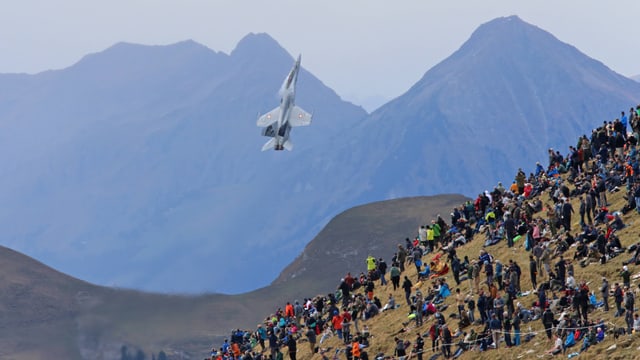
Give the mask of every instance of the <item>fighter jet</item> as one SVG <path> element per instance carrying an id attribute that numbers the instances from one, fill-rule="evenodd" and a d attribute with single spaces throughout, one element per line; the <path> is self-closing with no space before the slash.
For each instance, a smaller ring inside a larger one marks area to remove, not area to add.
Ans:
<path id="1" fill-rule="evenodd" d="M 295 88 L 301 61 L 301 55 L 299 55 L 287 77 L 285 79 L 279 92 L 281 98 L 280 105 L 266 114 L 260 116 L 257 121 L 257 126 L 264 128 L 261 135 L 272 138 L 262 147 L 262 152 L 272 148 L 278 151 L 285 149 L 292 151 L 293 145 L 289 138 L 290 132 L 293 127 L 304 126 L 311 125 L 312 115 L 295 105 Z"/>

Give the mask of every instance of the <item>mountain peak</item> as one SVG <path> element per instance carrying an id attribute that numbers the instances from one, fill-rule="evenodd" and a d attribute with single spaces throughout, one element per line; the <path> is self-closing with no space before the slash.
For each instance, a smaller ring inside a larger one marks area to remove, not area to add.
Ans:
<path id="1" fill-rule="evenodd" d="M 194 40 L 188 39 L 189 40 L 180 41 L 175 43 L 164 45 L 152 45 L 140 44 L 125 42 L 119 42 L 100 52 L 102 54 L 111 54 L 109 53 L 119 54 L 135 52 L 148 52 L 152 51 L 161 52 L 190 51 L 198 51 L 205 50 L 212 53 L 212 50 Z"/>
<path id="2" fill-rule="evenodd" d="M 102 67 L 110 68 L 129 67 L 137 65 L 145 66 L 150 62 L 156 63 L 162 60 L 184 58 L 205 58 L 209 59 L 218 57 L 220 54 L 193 40 L 187 40 L 167 45 L 152 45 L 138 44 L 126 42 L 119 42 L 104 50 L 99 52 L 87 55 L 78 62 L 75 67 L 85 68 Z"/>
<path id="3" fill-rule="evenodd" d="M 525 43 L 532 40 L 532 36 L 538 38 L 544 37 L 556 39 L 551 34 L 535 26 L 524 21 L 516 15 L 497 18 L 479 26 L 472 34 L 467 44 L 478 46 L 485 46 L 489 44 L 494 44 L 497 46 L 503 46 L 507 44 L 518 43 Z"/>
<path id="4" fill-rule="evenodd" d="M 250 56 L 254 57 L 263 56 L 279 52 L 288 54 L 286 50 L 274 39 L 269 35 L 265 33 L 249 33 L 239 41 L 235 49 L 231 52 L 231 56 L 236 57 L 236 56 L 241 57 Z"/>

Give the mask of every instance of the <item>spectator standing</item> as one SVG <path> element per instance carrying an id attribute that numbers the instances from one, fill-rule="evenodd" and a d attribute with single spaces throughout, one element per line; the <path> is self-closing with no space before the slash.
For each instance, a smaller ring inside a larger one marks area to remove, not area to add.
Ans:
<path id="1" fill-rule="evenodd" d="M 519 311 L 513 315 L 512 325 L 513 325 L 514 334 L 514 338 L 513 345 L 515 346 L 519 346 L 521 342 L 520 341 L 520 326 L 521 322 L 520 315 Z"/>
<path id="2" fill-rule="evenodd" d="M 416 352 L 417 360 L 422 360 L 423 358 L 424 344 L 424 340 L 418 331 L 415 343 L 415 348 Z"/>
<path id="3" fill-rule="evenodd" d="M 504 289 L 503 280 L 503 265 L 500 260 L 496 260 L 495 271 L 495 278 L 498 284 L 499 291 Z"/>
<path id="4" fill-rule="evenodd" d="M 377 263 L 377 269 L 379 273 L 380 276 L 381 286 L 387 284 L 386 278 L 385 277 L 387 269 L 387 265 L 383 258 L 379 258 L 378 262 Z"/>
<path id="5" fill-rule="evenodd" d="M 563 201 L 562 210 L 562 217 L 563 225 L 566 231 L 569 232 L 571 231 L 571 217 L 574 211 L 572 206 L 568 199 L 565 198 Z"/>
<path id="6" fill-rule="evenodd" d="M 552 338 L 552 330 L 554 318 L 554 316 L 550 308 L 546 308 L 542 315 L 541 319 L 547 336 L 550 341 Z"/>
<path id="7" fill-rule="evenodd" d="M 493 266 L 490 261 L 486 261 L 484 262 L 484 266 L 486 277 L 486 281 L 487 285 L 491 285 L 493 282 L 494 271 Z"/>
<path id="8" fill-rule="evenodd" d="M 630 287 L 625 286 L 625 309 L 626 311 L 625 316 L 625 320 L 627 324 L 627 334 L 631 335 L 634 321 L 633 317 L 635 297 L 633 293 L 629 288 Z"/>
<path id="9" fill-rule="evenodd" d="M 287 344 L 290 359 L 292 360 L 296 360 L 297 347 L 296 340 L 292 333 L 288 335 Z"/>
<path id="10" fill-rule="evenodd" d="M 406 260 L 407 256 L 407 252 L 401 244 L 399 244 L 398 247 L 397 255 L 397 259 L 399 266 L 401 272 L 404 272 L 404 267 Z"/>
<path id="11" fill-rule="evenodd" d="M 489 323 L 489 327 L 491 331 L 492 338 L 495 349 L 498 349 L 499 347 L 500 333 L 502 329 L 502 324 L 494 312 L 491 317 L 491 319 Z"/>
<path id="12" fill-rule="evenodd" d="M 604 276 L 602 279 L 602 284 L 600 288 L 601 294 L 603 298 L 604 308 L 604 312 L 609 311 L 609 305 L 608 300 L 610 288 L 609 284 L 606 278 Z"/>
<path id="13" fill-rule="evenodd" d="M 614 285 L 614 300 L 616 304 L 617 309 L 615 315 L 614 313 L 614 317 L 616 317 L 621 316 L 624 312 L 623 308 L 622 307 L 623 297 L 623 293 L 622 289 L 617 282 Z"/>
<path id="14" fill-rule="evenodd" d="M 537 265 L 536 260 L 535 260 L 533 255 L 530 255 L 529 258 L 530 260 L 529 264 L 529 268 L 532 285 L 534 290 L 537 289 Z"/>
<path id="15" fill-rule="evenodd" d="M 623 282 L 623 286 L 628 288 L 631 284 L 630 283 L 630 278 L 631 274 L 628 269 L 628 265 L 624 265 L 621 272 L 620 271 L 620 275 L 622 278 Z"/>
<path id="16" fill-rule="evenodd" d="M 411 294 L 413 284 L 412 283 L 409 278 L 405 275 L 404 281 L 402 285 L 403 290 L 405 291 L 405 298 L 408 306 L 411 306 L 410 296 Z"/>
<path id="17" fill-rule="evenodd" d="M 441 327 L 442 341 L 443 342 L 442 347 L 444 358 L 448 359 L 449 358 L 451 357 L 451 349 L 450 351 L 452 340 L 452 335 L 447 325 L 443 324 Z"/>
<path id="18" fill-rule="evenodd" d="M 390 269 L 390 277 L 393 287 L 393 291 L 397 290 L 400 286 L 400 279 L 401 271 L 397 263 L 393 263 Z"/>
<path id="19" fill-rule="evenodd" d="M 307 337 L 311 354 L 314 354 L 316 350 L 315 351 L 316 339 L 316 334 L 315 330 L 311 327 L 308 327 L 306 332 L 305 333 L 306 337 Z"/>

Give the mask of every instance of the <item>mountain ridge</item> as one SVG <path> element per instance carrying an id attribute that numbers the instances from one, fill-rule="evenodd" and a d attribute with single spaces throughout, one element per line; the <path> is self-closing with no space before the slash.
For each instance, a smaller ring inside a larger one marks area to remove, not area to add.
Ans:
<path id="1" fill-rule="evenodd" d="M 301 239 L 274 245 L 279 238 L 311 239 L 313 230 L 305 229 L 306 219 L 296 229 L 266 213 L 254 203 L 280 203 L 290 192 L 312 191 L 314 199 L 324 198 L 325 189 L 316 190 L 308 183 L 313 176 L 285 177 L 306 169 L 288 169 L 287 161 L 305 162 L 320 139 L 308 129 L 299 129 L 293 137 L 297 152 L 284 155 L 258 152 L 263 141 L 255 124 L 257 111 L 267 111 L 277 104 L 276 92 L 294 60 L 280 47 L 260 56 L 247 49 L 230 55 L 213 52 L 191 41 L 172 46 L 138 46 L 123 43 L 82 59 L 73 67 L 44 74 L 24 76 L 0 76 L 0 90 L 25 87 L 19 96 L 0 99 L 0 115 L 5 115 L 0 156 L 15 178 L 0 180 L 5 190 L 0 197 L 14 209 L 0 219 L 13 225 L 6 244 L 62 269 L 96 283 L 180 292 L 218 291 L 238 292 L 248 287 L 225 281 L 223 273 L 207 274 L 207 261 L 218 254 L 233 254 L 243 259 L 258 250 L 277 258 L 275 267 L 285 266 L 286 258 L 276 257 L 279 250 L 293 257 L 303 245 Z M 311 100 L 320 107 L 313 129 L 331 137 L 367 114 L 363 109 L 340 100 L 337 94 L 303 69 L 300 73 L 298 104 L 312 111 Z M 268 284 L 278 273 L 265 259 L 255 262 L 269 270 L 259 274 L 259 284 Z M 248 221 L 255 225 L 250 235 L 239 241 L 235 224 Z M 279 208 L 290 218 L 294 218 L 296 203 L 287 202 Z M 266 36 L 254 36 L 252 41 L 271 47 L 275 41 Z M 180 269 L 148 271 L 171 261 Z M 224 267 L 239 270 L 243 265 L 233 261 Z M 260 236 L 265 240 L 249 245 L 248 240 Z M 300 199 L 308 207 L 313 200 Z M 131 72 L 136 83 L 129 84 Z M 259 191 L 264 187 L 275 191 Z"/>
<path id="2" fill-rule="evenodd" d="M 392 198 L 441 193 L 465 193 L 478 187 L 487 188 L 514 175 L 519 164 L 544 160 L 547 147 L 567 147 L 566 140 L 577 133 L 586 119 L 610 119 L 610 109 L 627 109 L 630 102 L 640 96 L 639 84 L 622 78 L 538 28 L 514 17 L 487 23 L 448 58 L 430 70 L 408 91 L 371 114 L 345 100 L 304 69 L 300 71 L 296 104 L 314 114 L 314 125 L 293 131 L 294 152 L 258 152 L 266 140 L 255 125 L 256 116 L 278 106 L 277 91 L 294 59 L 267 34 L 248 34 L 230 55 L 211 51 L 189 41 L 172 47 L 139 47 L 121 43 L 109 52 L 81 61 L 82 67 L 31 77 L 0 76 L 0 115 L 4 119 L 0 136 L 0 161 L 13 176 L 0 179 L 0 198 L 6 206 L 0 213 L 0 226 L 6 229 L 6 244 L 55 267 L 95 283 L 169 292 L 217 292 L 238 293 L 269 284 L 335 214 L 357 205 Z M 478 36 L 502 25 L 522 28 L 495 39 L 479 45 Z M 110 71 L 96 65 L 91 78 L 74 81 L 103 55 L 103 63 L 123 64 Z M 211 261 L 229 273 L 210 271 Z M 133 48 L 133 55 L 110 59 Z M 248 272 L 244 261 L 262 271 Z M 235 274 L 239 280 L 230 283 L 227 273 Z M 127 74 L 134 72 L 133 84 Z"/>

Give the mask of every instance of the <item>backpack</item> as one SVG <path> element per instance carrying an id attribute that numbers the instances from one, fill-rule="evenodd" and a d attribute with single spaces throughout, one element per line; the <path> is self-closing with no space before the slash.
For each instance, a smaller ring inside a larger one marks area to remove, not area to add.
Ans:
<path id="1" fill-rule="evenodd" d="M 564 347 L 566 348 L 575 345 L 575 340 L 574 333 L 569 333 L 564 343 Z"/>

